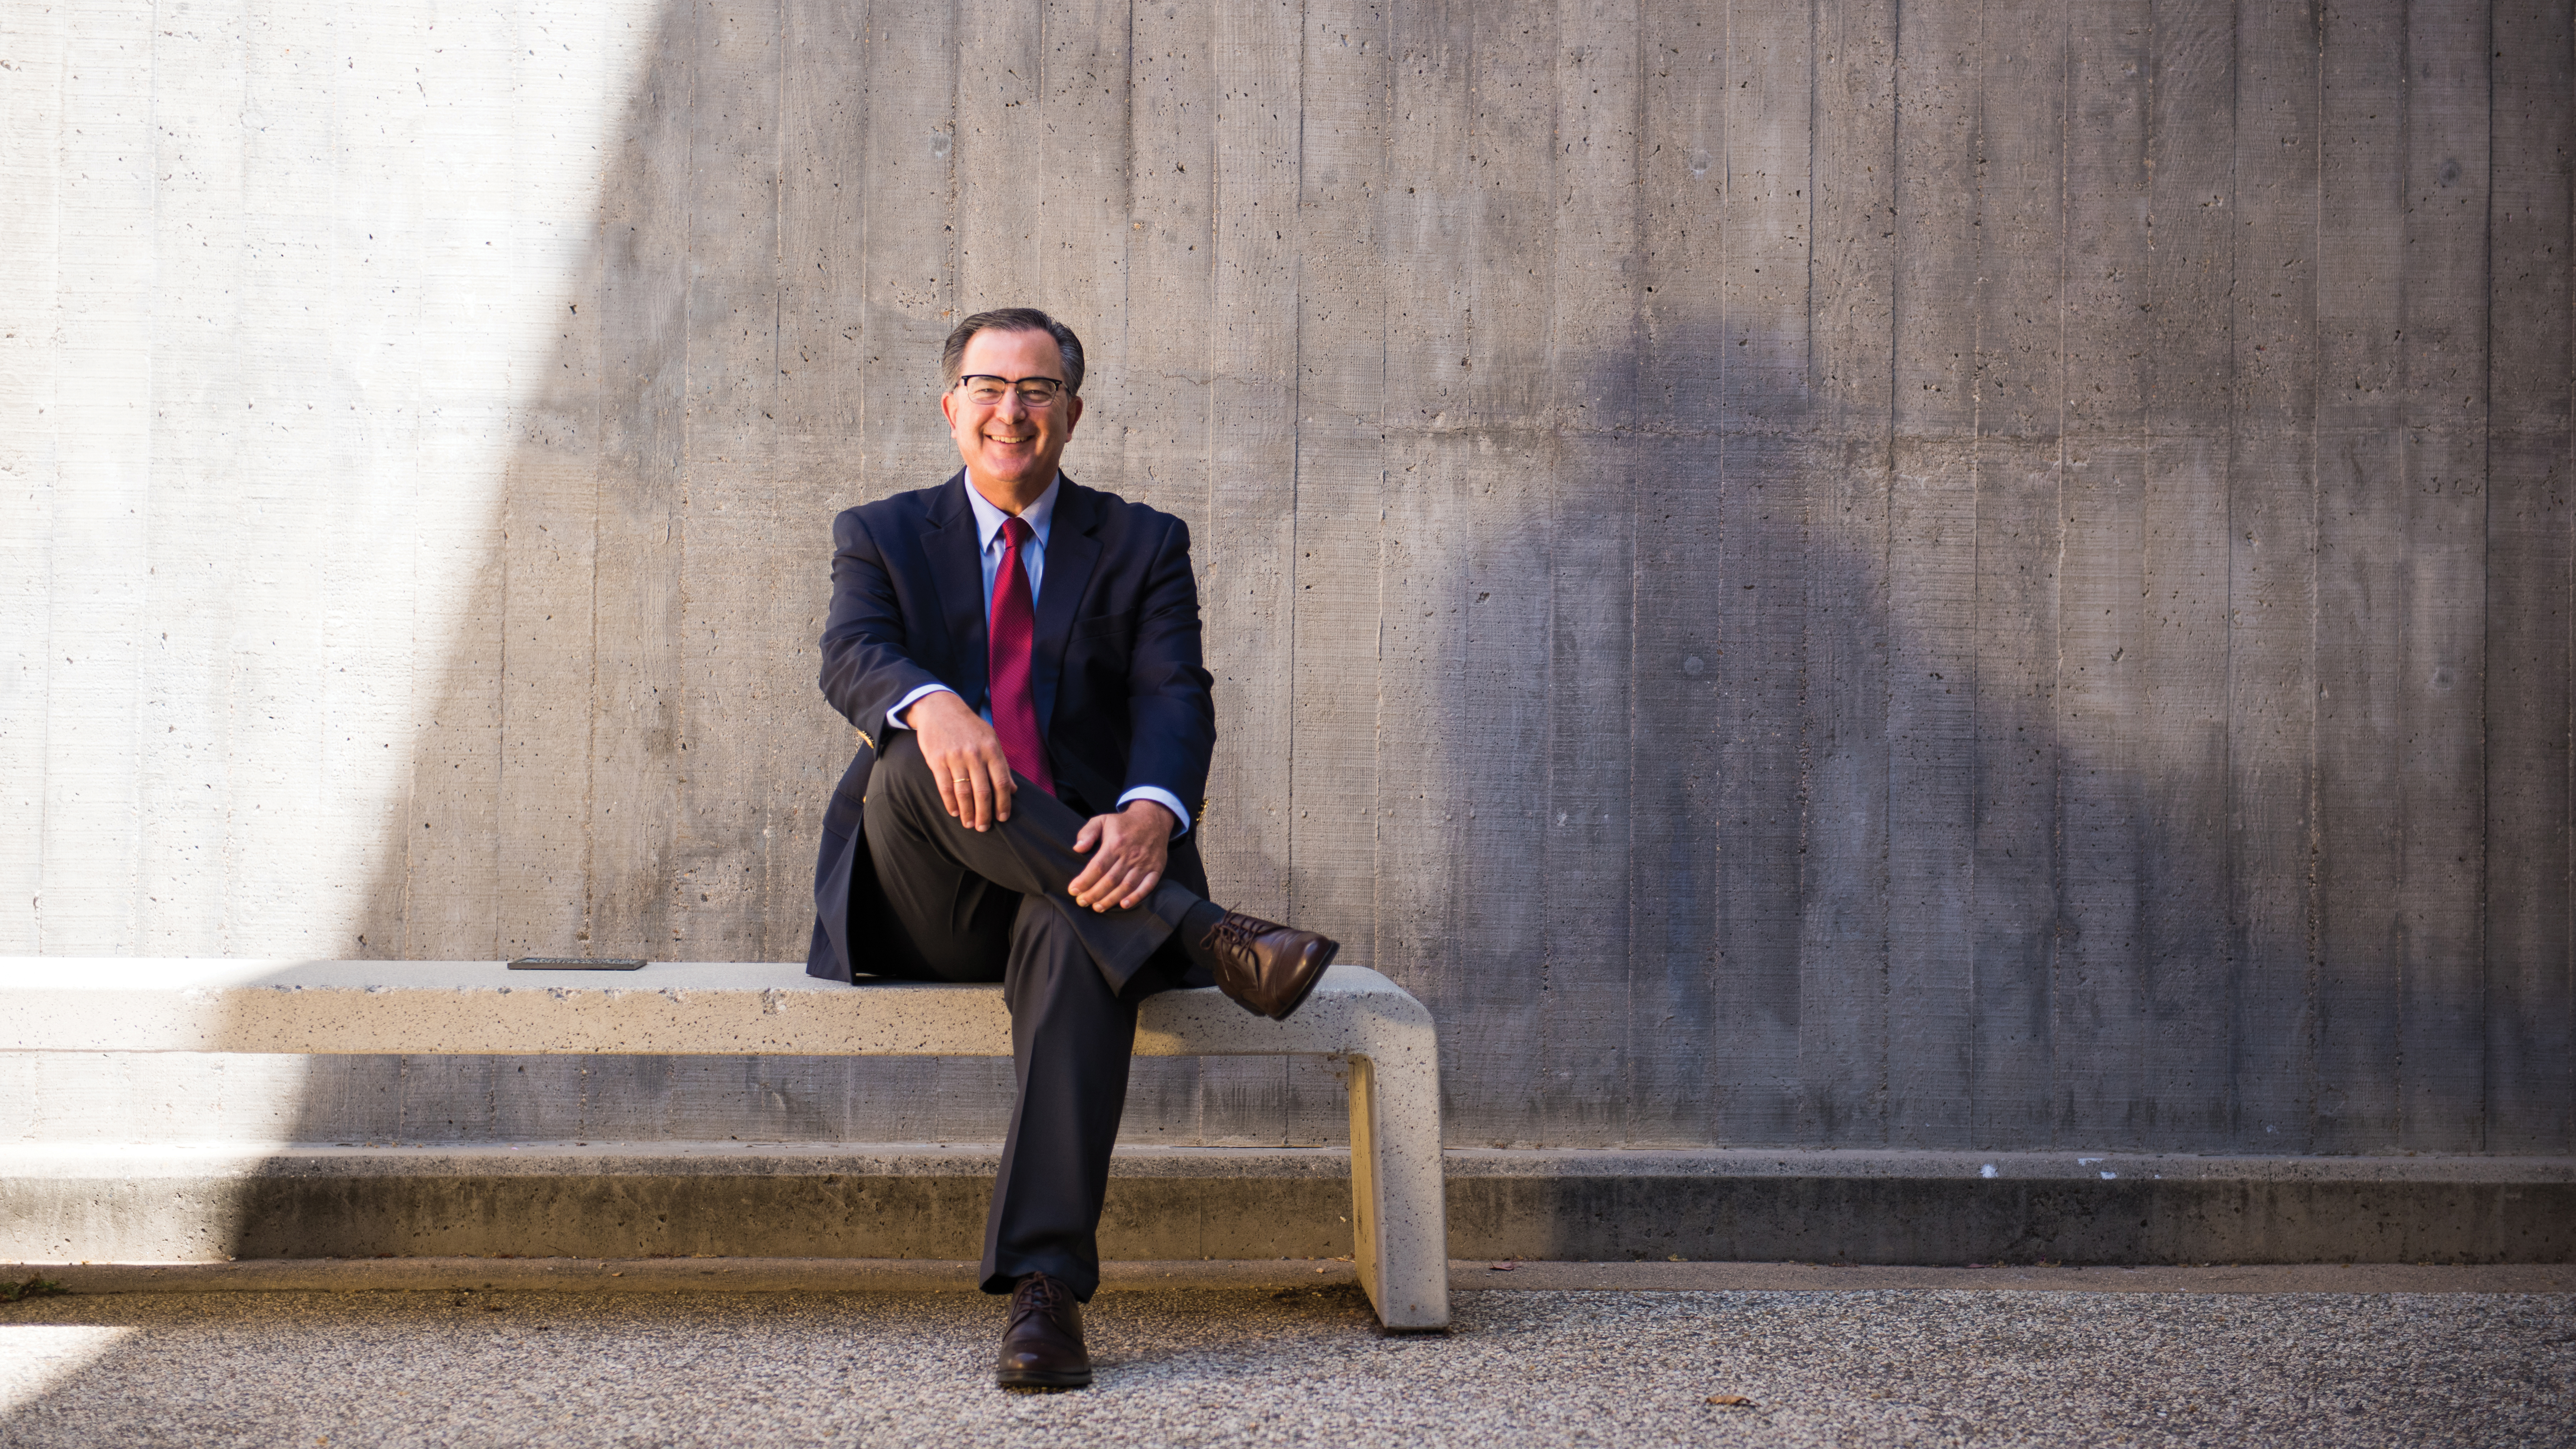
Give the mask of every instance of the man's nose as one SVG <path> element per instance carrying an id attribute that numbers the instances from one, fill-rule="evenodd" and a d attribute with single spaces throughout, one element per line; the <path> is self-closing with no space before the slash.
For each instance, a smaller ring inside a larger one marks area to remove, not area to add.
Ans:
<path id="1" fill-rule="evenodd" d="M 1026 416 L 1028 411 L 1016 388 L 1006 388 L 1002 399 L 994 405 L 996 417 L 1007 422 L 1016 422 Z"/>

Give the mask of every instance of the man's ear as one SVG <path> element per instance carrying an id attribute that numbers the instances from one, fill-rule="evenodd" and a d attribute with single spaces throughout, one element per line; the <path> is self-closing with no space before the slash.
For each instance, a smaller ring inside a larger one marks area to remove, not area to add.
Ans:
<path id="1" fill-rule="evenodd" d="M 1083 402 L 1078 394 L 1068 394 L 1069 405 L 1066 416 L 1066 434 L 1069 438 L 1078 423 L 1083 412 Z"/>
<path id="2" fill-rule="evenodd" d="M 940 395 L 940 408 L 952 431 L 955 426 L 954 410 L 955 388 L 952 386 Z"/>

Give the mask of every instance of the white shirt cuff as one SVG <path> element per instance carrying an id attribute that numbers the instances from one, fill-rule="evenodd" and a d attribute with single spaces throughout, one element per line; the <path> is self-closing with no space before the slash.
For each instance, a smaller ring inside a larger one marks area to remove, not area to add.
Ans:
<path id="1" fill-rule="evenodd" d="M 955 693 L 950 688 L 942 684 L 933 683 L 921 686 L 906 695 L 886 716 L 887 723 L 891 728 L 906 729 L 905 715 L 911 706 L 926 696 L 941 692 Z"/>
<path id="2" fill-rule="evenodd" d="M 1129 788 L 1116 802 L 1121 809 L 1131 801 L 1139 799 L 1149 800 L 1162 805 L 1174 814 L 1178 822 L 1174 838 L 1187 833 L 1192 828 L 1191 814 L 1172 793 L 1148 784 Z"/>

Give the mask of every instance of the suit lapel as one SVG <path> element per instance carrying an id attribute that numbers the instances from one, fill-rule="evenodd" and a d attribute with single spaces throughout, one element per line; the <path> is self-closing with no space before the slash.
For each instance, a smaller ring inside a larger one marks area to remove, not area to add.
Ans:
<path id="1" fill-rule="evenodd" d="M 1046 549 L 1044 575 L 1035 610 L 1031 668 L 1033 701 L 1041 732 L 1050 731 L 1062 662 L 1073 619 L 1084 595 L 1101 547 L 1095 535 L 1103 517 L 1098 495 L 1066 478 L 1062 482 Z"/>
<path id="2" fill-rule="evenodd" d="M 957 646 L 956 663 L 969 707 L 983 709 L 989 690 L 989 651 L 982 585 L 981 546 L 974 509 L 967 504 L 965 475 L 962 468 L 941 492 L 933 510 L 926 548 L 948 634 Z"/>

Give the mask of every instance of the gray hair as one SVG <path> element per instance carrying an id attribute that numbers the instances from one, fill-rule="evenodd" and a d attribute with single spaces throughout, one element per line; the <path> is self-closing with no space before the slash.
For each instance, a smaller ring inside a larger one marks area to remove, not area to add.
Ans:
<path id="1" fill-rule="evenodd" d="M 979 331 L 990 330 L 1044 332 L 1056 340 L 1065 375 L 1062 380 L 1069 392 L 1078 393 L 1084 377 L 1085 365 L 1082 345 L 1072 329 L 1036 308 L 1015 307 L 985 311 L 967 317 L 948 337 L 943 349 L 943 368 L 945 387 L 955 387 L 961 374 L 963 355 L 970 339 Z"/>

